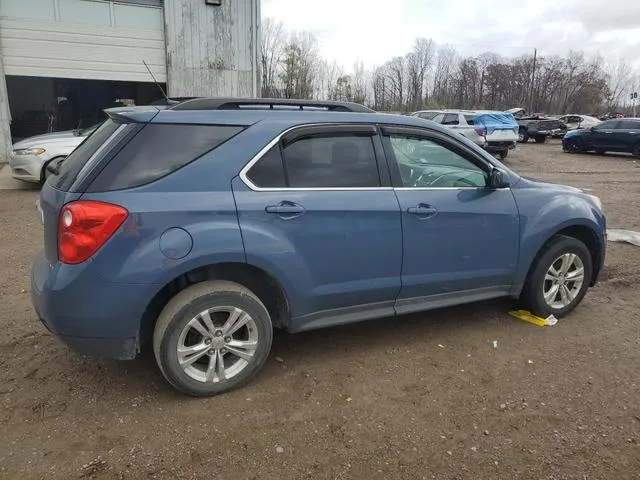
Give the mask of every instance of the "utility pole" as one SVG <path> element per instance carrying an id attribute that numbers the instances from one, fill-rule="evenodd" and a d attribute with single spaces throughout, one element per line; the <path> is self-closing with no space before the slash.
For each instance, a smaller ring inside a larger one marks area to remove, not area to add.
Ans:
<path id="1" fill-rule="evenodd" d="M 531 79 L 530 94 L 530 100 L 529 113 L 530 115 L 534 113 L 533 111 L 534 105 L 534 93 L 535 75 L 536 69 L 537 53 L 537 49 L 538 48 L 534 49 L 533 64 Z"/>

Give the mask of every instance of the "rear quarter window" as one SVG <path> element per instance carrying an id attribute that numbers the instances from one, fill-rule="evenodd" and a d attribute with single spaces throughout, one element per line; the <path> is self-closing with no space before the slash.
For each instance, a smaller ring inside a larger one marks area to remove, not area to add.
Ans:
<path id="1" fill-rule="evenodd" d="M 111 191 L 136 187 L 153 182 L 181 168 L 214 149 L 234 136 L 245 128 L 241 126 L 153 124 L 147 125 L 121 149 L 100 173 L 88 189 L 89 192 Z"/>
<path id="2" fill-rule="evenodd" d="M 66 159 L 60 163 L 59 174 L 53 177 L 51 181 L 54 188 L 65 191 L 70 189 L 81 171 L 88 161 L 100 148 L 116 131 L 121 125 L 110 120 L 107 120 L 88 136 L 81 143 Z"/>

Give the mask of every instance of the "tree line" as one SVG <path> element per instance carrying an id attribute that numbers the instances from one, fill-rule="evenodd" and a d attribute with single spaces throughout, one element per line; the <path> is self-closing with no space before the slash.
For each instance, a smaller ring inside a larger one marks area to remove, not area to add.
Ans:
<path id="1" fill-rule="evenodd" d="M 606 59 L 601 56 L 587 57 L 583 52 L 573 51 L 564 56 L 530 54 L 508 59 L 491 51 L 475 56 L 461 56 L 452 45 L 439 45 L 431 39 L 417 38 L 411 51 L 392 58 L 380 66 L 368 69 L 358 61 L 348 73 L 332 59 L 322 58 L 317 38 L 309 32 L 291 32 L 272 19 L 265 19 L 262 24 L 261 63 L 262 97 L 320 99 L 357 102 L 381 111 L 409 112 L 425 108 L 457 108 L 503 110 L 519 106 L 531 112 L 600 114 L 617 111 L 629 113 L 631 109 L 630 94 L 640 82 L 640 77 L 625 59 Z"/>

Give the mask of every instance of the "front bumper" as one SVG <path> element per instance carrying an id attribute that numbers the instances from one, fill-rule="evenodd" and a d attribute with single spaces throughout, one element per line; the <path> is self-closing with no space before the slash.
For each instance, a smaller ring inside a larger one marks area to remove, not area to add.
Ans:
<path id="1" fill-rule="evenodd" d="M 40 183 L 42 176 L 42 170 L 44 163 L 43 159 L 34 155 L 17 155 L 11 154 L 9 161 L 12 172 L 12 176 L 14 179 L 32 183 Z"/>
<path id="2" fill-rule="evenodd" d="M 40 252 L 36 257 L 32 270 L 31 295 L 32 303 L 40 320 L 55 335 L 74 350 L 84 355 L 103 356 L 120 359 L 132 359 L 138 354 L 140 322 L 154 286 L 146 285 L 113 284 L 90 272 L 92 261 L 79 265 L 50 264 L 45 257 L 44 252 Z"/>

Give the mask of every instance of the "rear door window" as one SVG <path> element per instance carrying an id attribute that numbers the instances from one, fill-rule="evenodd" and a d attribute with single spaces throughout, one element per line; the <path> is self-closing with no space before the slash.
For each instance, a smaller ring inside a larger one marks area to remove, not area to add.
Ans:
<path id="1" fill-rule="evenodd" d="M 57 189 L 67 191 L 70 189 L 82 169 L 88 161 L 98 150 L 118 129 L 121 125 L 109 119 L 104 122 L 92 133 L 67 157 L 59 165 L 59 173 L 50 180 L 52 186 Z"/>
<path id="2" fill-rule="evenodd" d="M 214 149 L 240 132 L 245 127 L 233 126 L 176 124 L 156 124 L 152 123 L 147 125 L 119 151 L 100 173 L 88 189 L 89 192 L 111 191 L 136 187 L 155 181 L 181 168 Z"/>
<path id="3" fill-rule="evenodd" d="M 350 134 L 327 134 L 300 138 L 282 149 L 278 144 L 264 155 L 248 172 L 246 177 L 256 188 L 360 188 L 379 187 L 381 184 L 373 142 L 371 136 Z"/>
<path id="4" fill-rule="evenodd" d="M 639 121 L 631 120 L 621 120 L 619 126 L 616 128 L 624 130 L 629 130 L 640 129 L 640 123 Z"/>
<path id="5" fill-rule="evenodd" d="M 467 124 L 472 126 L 473 124 L 474 126 L 474 115 L 464 115 L 464 118 Z"/>
<path id="6" fill-rule="evenodd" d="M 444 118 L 442 122 L 443 125 L 459 125 L 459 118 L 458 114 L 449 113 L 444 116 Z"/>

